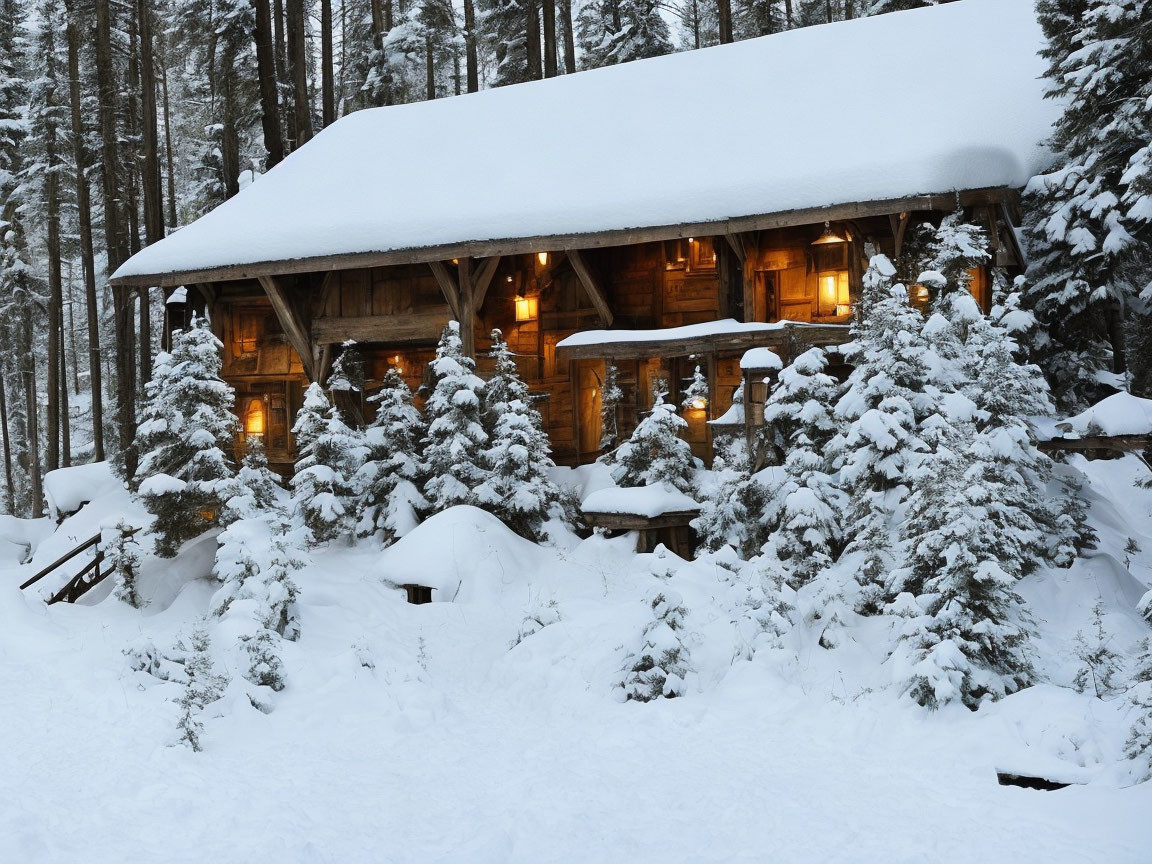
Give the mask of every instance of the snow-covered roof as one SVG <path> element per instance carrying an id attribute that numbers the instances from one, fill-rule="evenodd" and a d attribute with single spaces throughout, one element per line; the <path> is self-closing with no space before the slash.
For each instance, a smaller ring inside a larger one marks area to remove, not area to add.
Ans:
<path id="1" fill-rule="evenodd" d="M 203 278 L 251 275 L 261 263 L 435 248 L 439 254 L 506 254 L 533 240 L 542 249 L 579 247 L 582 234 L 691 225 L 821 207 L 993 187 L 1020 187 L 1048 161 L 1042 142 L 1060 106 L 1042 98 L 1044 62 L 1035 55 L 1043 40 L 1030 0 L 968 0 L 925 9 L 841 22 L 441 100 L 355 112 L 338 121 L 245 190 L 195 222 L 133 256 L 112 276 L 175 284 L 196 271 Z M 503 251 L 470 252 L 464 244 L 501 242 Z M 332 261 L 298 270 L 357 265 Z"/>

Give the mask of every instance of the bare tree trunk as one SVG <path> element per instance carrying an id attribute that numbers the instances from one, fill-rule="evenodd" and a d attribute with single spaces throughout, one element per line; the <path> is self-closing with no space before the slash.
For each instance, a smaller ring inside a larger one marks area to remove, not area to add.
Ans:
<path id="1" fill-rule="evenodd" d="M 175 161 L 171 130 L 171 119 L 166 68 L 166 64 L 161 64 L 161 78 L 163 105 L 163 115 L 165 138 L 165 152 L 167 172 L 167 188 L 168 196 L 167 205 L 169 229 L 175 230 L 178 222 L 175 180 Z"/>
<path id="2" fill-rule="evenodd" d="M 164 237 L 164 223 L 160 168 L 156 97 L 156 82 L 152 32 L 152 12 L 150 0 L 137 0 L 137 13 L 139 18 L 141 86 L 142 141 L 143 146 L 142 181 L 146 244 L 151 245 Z"/>
<path id="3" fill-rule="evenodd" d="M 425 35 L 426 82 L 426 99 L 431 100 L 436 99 L 435 77 L 434 56 L 432 40 L 430 35 Z"/>
<path id="4" fill-rule="evenodd" d="M 89 381 L 91 392 L 93 439 L 93 460 L 102 462 L 105 457 L 103 433 L 103 400 L 100 361 L 100 339 L 94 257 L 94 248 L 90 194 L 87 175 L 88 159 L 84 143 L 84 130 L 80 84 L 79 55 L 82 37 L 81 26 L 75 0 L 66 0 L 68 61 L 72 144 L 75 168 L 76 201 L 78 212 L 81 257 L 85 288 L 89 354 Z"/>
<path id="5" fill-rule="evenodd" d="M 717 9 L 719 29 L 719 43 L 724 44 L 733 42 L 733 30 L 731 12 L 731 0 L 717 0 Z"/>
<path id="6" fill-rule="evenodd" d="M 467 90 L 470 93 L 478 91 L 478 60 L 474 0 L 464 0 Z"/>
<path id="7" fill-rule="evenodd" d="M 41 474 L 38 413 L 39 408 L 37 395 L 35 357 L 32 350 L 33 340 L 33 326 L 30 303 L 25 304 L 23 312 L 23 340 L 26 351 L 23 360 L 23 376 L 24 382 L 27 438 L 28 470 L 30 482 L 30 510 L 32 518 L 40 518 L 43 514 L 43 498 Z"/>
<path id="8" fill-rule="evenodd" d="M 793 10 L 793 0 L 785 0 L 785 9 L 786 25 L 787 29 L 792 29 L 794 25 Z"/>
<path id="9" fill-rule="evenodd" d="M 230 50 L 221 57 L 220 77 L 222 118 L 221 149 L 221 159 L 226 199 L 239 193 L 240 156 L 239 125 L 235 94 L 235 62 Z"/>
<path id="10" fill-rule="evenodd" d="M 565 71 L 568 75 L 577 71 L 575 54 L 573 21 L 571 0 L 560 0 L 560 8 L 561 26 L 564 42 L 564 53 Z"/>
<path id="11" fill-rule="evenodd" d="M 540 28 L 540 0 L 527 0 L 526 7 L 526 55 L 528 79 L 532 80 L 541 79 L 541 62 L 542 58 Z"/>
<path id="12" fill-rule="evenodd" d="M 0 365 L 0 435 L 2 439 L 5 473 L 5 513 L 15 516 L 15 497 L 12 452 L 8 419 L 6 383 L 6 377 L 5 370 Z"/>
<path id="13" fill-rule="evenodd" d="M 140 70 L 136 15 L 134 7 L 129 22 L 129 46 L 125 100 L 127 160 L 128 165 L 125 175 L 125 190 L 127 194 L 127 207 L 130 253 L 134 254 L 142 248 L 139 199 L 140 193 L 140 135 L 139 128 L 141 124 L 137 98 L 140 91 Z"/>
<path id="14" fill-rule="evenodd" d="M 255 13 L 254 37 L 257 61 L 257 71 L 260 93 L 263 138 L 267 156 L 265 162 L 266 169 L 270 169 L 284 159 L 284 146 L 281 133 L 277 92 L 276 66 L 271 17 L 267 0 L 251 0 Z"/>
<path id="15" fill-rule="evenodd" d="M 284 0 L 274 0 L 273 7 L 274 33 L 278 91 L 285 131 L 285 153 L 297 148 L 300 143 L 295 109 L 292 96 L 291 75 L 291 66 L 289 58 L 289 45 L 291 38 L 287 31 Z"/>
<path id="16" fill-rule="evenodd" d="M 333 61 L 333 33 L 331 0 L 321 0 L 321 59 L 322 81 L 322 121 L 324 128 L 335 122 L 336 117 L 335 108 L 335 87 Z"/>
<path id="17" fill-rule="evenodd" d="M 543 55 L 544 77 L 548 78 L 557 76 L 556 14 L 555 0 L 541 0 L 543 13 Z"/>
<path id="18" fill-rule="evenodd" d="M 58 374 L 59 388 L 60 457 L 62 467 L 71 467 L 70 423 L 68 385 L 66 354 L 64 349 L 65 341 L 63 306 L 61 306 L 56 324 L 59 334 L 60 351 L 58 357 L 59 370 Z"/>
<path id="19" fill-rule="evenodd" d="M 47 434 L 46 466 L 49 471 L 60 467 L 60 360 L 63 351 L 57 322 L 62 319 L 62 277 L 60 232 L 59 161 L 57 151 L 55 113 L 50 105 L 46 114 L 42 139 L 46 168 L 44 182 L 44 193 L 47 209 L 47 229 L 46 243 L 49 297 L 48 307 L 47 376 L 46 410 Z M 51 70 L 45 70 L 50 80 L 55 76 Z"/>
<path id="20" fill-rule="evenodd" d="M 72 360 L 73 395 L 78 397 L 80 393 L 79 372 L 79 354 L 76 334 L 75 315 L 74 275 L 71 266 L 67 283 L 67 293 L 66 304 L 68 311 L 68 338 Z"/>
<path id="21" fill-rule="evenodd" d="M 287 0 L 288 48 L 294 99 L 295 120 L 297 128 L 297 148 L 313 138 L 307 72 L 307 48 L 305 22 L 304 0 Z"/>
<path id="22" fill-rule="evenodd" d="M 832 0 L 825 0 L 826 6 L 826 17 L 827 23 L 832 23 L 834 19 L 833 17 L 832 4 Z"/>

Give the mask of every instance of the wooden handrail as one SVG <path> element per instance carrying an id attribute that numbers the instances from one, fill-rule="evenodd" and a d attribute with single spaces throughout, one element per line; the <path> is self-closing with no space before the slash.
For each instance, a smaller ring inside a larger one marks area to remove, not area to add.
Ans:
<path id="1" fill-rule="evenodd" d="M 87 540 L 54 562 L 20 585 L 21 590 L 25 589 L 41 579 L 48 574 L 90 547 L 99 543 L 101 536 L 98 532 L 97 534 Z"/>
<path id="2" fill-rule="evenodd" d="M 103 551 L 98 551 L 96 555 L 87 565 L 66 583 L 64 587 L 49 599 L 46 604 L 50 605 L 65 600 L 71 602 L 104 579 L 111 571 L 101 574 L 99 567 L 104 558 Z M 85 581 L 83 577 L 95 569 L 95 576 L 90 580 Z M 83 590 L 77 591 L 81 586 L 83 586 Z"/>

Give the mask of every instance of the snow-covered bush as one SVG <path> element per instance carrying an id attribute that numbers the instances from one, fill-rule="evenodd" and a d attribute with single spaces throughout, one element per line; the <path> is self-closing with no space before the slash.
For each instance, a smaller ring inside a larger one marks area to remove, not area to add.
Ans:
<path id="1" fill-rule="evenodd" d="M 624 678 L 620 685 L 625 699 L 646 702 L 661 698 L 673 698 L 685 694 L 685 679 L 691 668 L 689 652 L 681 637 L 687 610 L 683 607 L 681 595 L 669 590 L 661 590 L 650 602 L 653 618 L 644 628 L 640 649 L 626 659 Z"/>
<path id="2" fill-rule="evenodd" d="M 484 449 L 489 443 L 482 421 L 484 382 L 475 373 L 475 361 L 464 354 L 457 321 L 451 321 L 444 328 L 431 368 L 435 383 L 424 410 L 428 424 L 423 453 L 427 481 L 424 492 L 434 513 L 459 504 L 476 504 L 475 490 L 488 476 L 482 465 Z"/>
<path id="3" fill-rule="evenodd" d="M 557 602 L 552 598 L 548 603 L 544 604 L 537 602 L 533 602 L 521 623 L 512 647 L 514 647 L 541 630 L 561 621 L 561 614 Z"/>
<path id="4" fill-rule="evenodd" d="M 222 343 L 214 336 L 205 319 L 195 317 L 189 330 L 174 335 L 172 352 L 157 355 L 152 380 L 146 385 L 144 403 L 135 443 L 141 459 L 132 486 L 155 519 L 153 530 L 156 554 L 173 558 L 181 544 L 207 530 L 235 489 L 231 451 L 239 423 L 232 412 L 235 391 L 220 377 Z"/>
<path id="5" fill-rule="evenodd" d="M 116 597 L 134 608 L 140 608 L 144 603 L 138 592 L 137 581 L 141 559 L 141 548 L 135 537 L 135 529 L 121 518 L 113 526 L 102 528 L 99 549 L 116 580 L 114 593 Z"/>
<path id="6" fill-rule="evenodd" d="M 281 509 L 284 491 L 280 475 L 269 468 L 265 450 L 261 438 L 249 437 L 246 443 L 246 452 L 236 475 L 235 494 L 226 502 L 225 507 L 229 515 L 228 521 L 247 518 L 253 518 Z"/>
<path id="7" fill-rule="evenodd" d="M 423 418 L 413 402 L 412 392 L 397 368 L 390 368 L 384 376 L 382 388 L 369 399 L 377 405 L 376 417 L 365 431 L 365 441 L 369 451 L 367 459 L 356 480 L 362 491 L 362 515 L 357 530 L 358 537 L 378 535 L 385 546 L 390 545 L 418 524 L 418 513 L 429 505 L 418 490 L 421 480 L 420 443 L 425 433 Z"/>
<path id="8" fill-rule="evenodd" d="M 178 701 L 181 713 L 177 726 L 179 734 L 178 743 L 185 744 L 198 753 L 202 748 L 203 723 L 199 718 L 205 708 L 220 698 L 228 681 L 216 673 L 210 652 L 211 648 L 208 631 L 201 625 L 194 629 L 191 636 L 191 650 L 185 662 L 186 679 L 182 695 Z"/>
<path id="9" fill-rule="evenodd" d="M 283 636 L 294 640 L 297 633 L 295 600 L 299 591 L 291 575 L 306 564 L 305 531 L 260 519 L 247 519 L 235 522 L 220 535 L 213 574 L 222 585 L 211 598 L 210 609 L 216 616 L 242 615 Z"/>
<path id="10" fill-rule="evenodd" d="M 687 422 L 675 412 L 674 406 L 665 405 L 662 394 L 657 394 L 651 412 L 638 424 L 631 437 L 604 460 L 613 464 L 612 477 L 620 487 L 650 486 L 665 483 L 686 494 L 692 494 L 696 484 L 695 478 L 698 462 L 692 455 L 690 445 L 678 435 L 687 426 Z"/>
<path id="11" fill-rule="evenodd" d="M 1129 697 L 1135 717 L 1125 748 L 1125 755 L 1135 762 L 1134 772 L 1140 781 L 1152 779 L 1152 640 L 1144 639 L 1141 644 Z"/>
<path id="12" fill-rule="evenodd" d="M 765 510 L 769 492 L 758 479 L 745 471 L 722 469 L 713 492 L 702 502 L 700 515 L 691 523 L 702 549 L 715 551 L 730 545 L 745 559 L 754 556 L 767 539 L 768 533 L 765 516 Z"/>
<path id="13" fill-rule="evenodd" d="M 487 477 L 475 490 L 476 503 L 494 514 L 516 532 L 531 540 L 543 539 L 543 524 L 560 495 L 548 472 L 555 467 L 541 416 L 534 406 L 526 384 L 521 379 L 511 353 L 499 330 L 493 330 L 491 356 L 495 361 L 495 369 L 484 390 L 484 416 L 488 425 L 488 447 L 482 452 L 482 465 Z"/>
<path id="14" fill-rule="evenodd" d="M 362 464 L 365 452 L 361 436 L 345 424 L 338 410 L 330 404 L 319 385 L 313 383 L 308 389 L 293 432 L 304 439 L 292 481 L 292 505 L 294 514 L 311 532 L 315 542 L 320 543 L 351 534 L 355 530 L 359 500 L 353 480 Z"/>

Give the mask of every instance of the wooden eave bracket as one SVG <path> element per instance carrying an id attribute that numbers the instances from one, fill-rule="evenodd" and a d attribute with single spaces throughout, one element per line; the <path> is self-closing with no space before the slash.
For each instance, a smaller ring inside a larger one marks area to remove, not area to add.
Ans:
<path id="1" fill-rule="evenodd" d="M 599 281 L 579 250 L 569 249 L 566 254 L 605 327 L 611 327 L 614 317 Z"/>
<path id="2" fill-rule="evenodd" d="M 258 279 L 290 343 L 299 356 L 305 373 L 311 381 L 319 381 L 319 354 L 312 342 L 309 329 L 306 325 L 302 315 L 280 280 L 273 276 L 259 276 Z"/>

